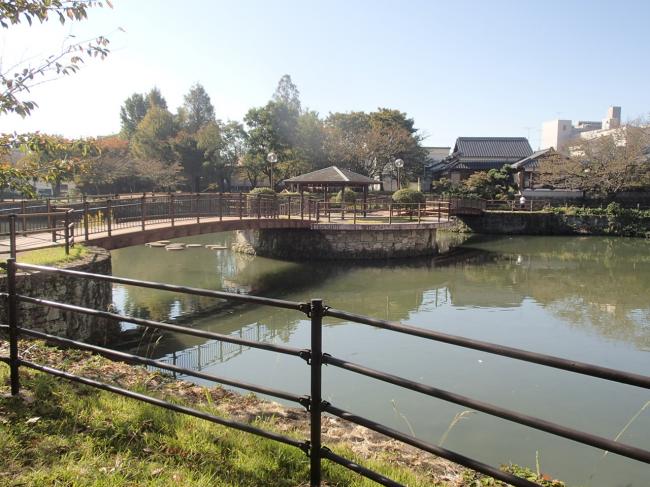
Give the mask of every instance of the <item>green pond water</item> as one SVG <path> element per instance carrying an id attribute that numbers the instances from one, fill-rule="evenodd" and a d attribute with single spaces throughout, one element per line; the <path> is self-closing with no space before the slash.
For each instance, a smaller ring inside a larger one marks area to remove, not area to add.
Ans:
<path id="1" fill-rule="evenodd" d="M 440 237 L 441 243 L 457 246 L 451 258 L 367 264 L 320 262 L 294 263 L 201 248 L 172 252 L 158 248 L 134 247 L 112 251 L 114 275 L 303 301 L 317 297 L 336 308 L 450 333 L 649 375 L 650 371 L 650 240 L 588 237 L 528 237 L 470 238 L 461 243 L 457 237 Z M 326 318 L 323 332 L 324 350 L 334 356 L 613 439 L 633 420 L 618 440 L 650 450 L 650 391 L 360 325 Z M 575 486 L 606 487 L 650 487 L 650 466 L 480 413 L 331 367 L 324 367 L 324 398 L 336 405 L 475 458 L 496 465 L 511 462 L 535 468 L 536 457 L 542 471 Z M 309 321 L 302 313 L 250 305 L 226 306 L 216 300 L 116 285 L 113 300 L 120 311 L 137 316 L 179 321 L 203 329 L 302 348 L 309 348 Z M 138 347 L 139 353 L 224 376 L 307 395 L 309 370 L 302 359 L 180 335 L 157 341 L 144 337 Z M 225 233 L 187 238 L 184 242 L 229 245 L 234 235 Z"/>

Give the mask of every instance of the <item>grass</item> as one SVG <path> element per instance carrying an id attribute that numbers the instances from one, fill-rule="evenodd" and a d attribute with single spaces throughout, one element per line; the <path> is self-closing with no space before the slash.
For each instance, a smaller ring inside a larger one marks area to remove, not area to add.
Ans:
<path id="1" fill-rule="evenodd" d="M 155 486 L 181 485 L 186 486 L 299 486 L 308 484 L 309 475 L 308 458 L 298 449 L 105 392 L 69 382 L 38 372 L 21 369 L 23 397 L 15 398 L 8 395 L 8 367 L 0 363 L 0 456 L 3 460 L 0 472 L 0 485 L 42 486 L 47 485 L 121 487 L 140 485 Z M 396 465 L 384 459 L 363 460 L 340 444 L 334 451 L 409 486 L 444 486 L 433 482 L 423 474 Z M 370 486 L 375 484 L 324 459 L 323 476 L 329 486 Z M 256 425 L 268 429 L 276 429 L 275 419 L 256 420 Z M 210 402 L 200 405 L 202 409 L 224 416 L 217 405 Z M 135 383 L 130 388 L 145 392 L 145 383 Z"/>
<path id="2" fill-rule="evenodd" d="M 88 254 L 88 249 L 82 245 L 76 245 L 70 248 L 70 253 L 66 256 L 64 247 L 54 247 L 22 252 L 17 254 L 17 261 L 21 263 L 49 266 L 73 262 L 82 258 Z M 5 272 L 4 268 L 0 272 Z"/>

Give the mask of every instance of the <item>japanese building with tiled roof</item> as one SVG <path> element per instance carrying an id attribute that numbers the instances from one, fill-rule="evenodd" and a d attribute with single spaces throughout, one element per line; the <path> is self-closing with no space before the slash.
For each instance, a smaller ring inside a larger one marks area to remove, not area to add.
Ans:
<path id="1" fill-rule="evenodd" d="M 501 168 L 507 164 L 511 165 L 532 155 L 533 151 L 527 139 L 523 137 L 459 137 L 456 141 L 452 154 L 441 162 L 431 166 L 430 170 L 434 179 L 445 177 L 454 182 L 458 182 L 475 172 Z"/>

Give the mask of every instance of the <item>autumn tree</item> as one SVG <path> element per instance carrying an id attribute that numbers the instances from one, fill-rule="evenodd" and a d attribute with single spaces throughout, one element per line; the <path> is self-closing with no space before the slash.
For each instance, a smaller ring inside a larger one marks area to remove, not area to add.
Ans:
<path id="1" fill-rule="evenodd" d="M 87 170 L 91 159 L 99 154 L 99 149 L 93 139 L 82 139 L 70 140 L 59 136 L 36 133 L 30 135 L 20 148 L 25 152 L 25 157 L 21 162 L 22 166 L 35 178 L 48 182 L 52 186 L 53 196 L 59 196 L 61 191 L 61 185 L 63 181 L 72 181 Z"/>
<path id="2" fill-rule="evenodd" d="M 129 149 L 129 141 L 117 136 L 110 136 L 97 139 L 95 143 L 98 150 L 97 155 L 88 160 L 85 171 L 77 176 L 77 185 L 83 193 L 92 193 L 97 194 L 123 192 L 132 192 L 140 189 L 139 179 Z"/>
<path id="3" fill-rule="evenodd" d="M 637 123 L 624 126 L 612 134 L 589 140 L 579 140 L 572 146 L 570 157 L 566 158 L 557 154 L 544 160 L 540 163 L 537 180 L 541 183 L 552 187 L 581 190 L 596 196 L 611 197 L 623 190 L 650 185 L 650 129 L 647 125 Z"/>

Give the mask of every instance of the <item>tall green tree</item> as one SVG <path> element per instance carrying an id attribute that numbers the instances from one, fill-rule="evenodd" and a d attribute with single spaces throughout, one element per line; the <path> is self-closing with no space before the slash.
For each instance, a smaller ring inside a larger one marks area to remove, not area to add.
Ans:
<path id="1" fill-rule="evenodd" d="M 196 83 L 184 97 L 184 103 L 180 110 L 183 115 L 183 125 L 186 131 L 192 134 L 197 133 L 204 125 L 215 121 L 215 111 L 209 96 L 201 84 Z"/>
<path id="2" fill-rule="evenodd" d="M 157 87 L 153 87 L 150 91 L 146 96 L 147 106 L 148 109 L 154 107 L 158 107 L 164 110 L 168 110 L 168 106 L 166 100 L 162 95 L 161 91 Z"/>
<path id="3" fill-rule="evenodd" d="M 121 133 L 124 138 L 129 139 L 132 137 L 138 125 L 146 115 L 149 105 L 144 95 L 137 93 L 135 93 L 126 99 L 120 110 Z"/>
<path id="4" fill-rule="evenodd" d="M 276 89 L 271 100 L 277 103 L 286 105 L 289 109 L 299 113 L 301 110 L 300 93 L 297 87 L 293 82 L 290 75 L 286 74 L 285 73 L 279 81 Z"/>
<path id="5" fill-rule="evenodd" d="M 172 145 L 172 139 L 178 132 L 178 128 L 173 115 L 167 110 L 157 106 L 153 106 L 148 110 L 146 115 L 138 125 L 131 141 L 131 150 L 133 155 L 138 158 L 144 160 L 152 159 L 170 163 L 176 160 Z"/>

